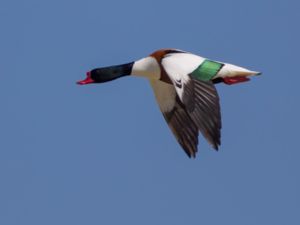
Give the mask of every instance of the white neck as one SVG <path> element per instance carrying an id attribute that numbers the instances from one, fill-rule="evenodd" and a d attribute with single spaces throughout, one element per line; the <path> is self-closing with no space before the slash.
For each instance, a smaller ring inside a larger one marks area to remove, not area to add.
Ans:
<path id="1" fill-rule="evenodd" d="M 160 79 L 160 73 L 161 75 L 160 67 L 156 59 L 150 56 L 146 57 L 136 61 L 135 61 L 134 65 L 133 65 L 131 74 L 137 76 L 145 77 L 149 79 L 153 79 L 156 80 Z"/>

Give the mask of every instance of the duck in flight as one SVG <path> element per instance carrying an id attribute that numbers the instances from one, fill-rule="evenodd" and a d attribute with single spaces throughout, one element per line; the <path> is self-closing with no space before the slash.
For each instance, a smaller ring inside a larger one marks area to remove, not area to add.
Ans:
<path id="1" fill-rule="evenodd" d="M 229 85 L 247 81 L 249 80 L 249 76 L 259 75 L 260 73 L 230 64 L 211 60 L 202 57 L 191 53 L 176 49 L 161 49 L 142 59 L 125 64 L 93 69 L 87 73 L 87 78 L 76 83 L 81 85 L 107 82 L 125 76 L 131 75 L 144 77 L 148 79 L 153 89 L 155 97 L 165 119 L 176 138 L 178 142 L 189 157 L 195 157 L 197 152 L 198 136 L 200 132 L 216 151 L 220 144 L 221 116 L 219 98 L 217 91 L 214 84 L 222 82 Z"/>

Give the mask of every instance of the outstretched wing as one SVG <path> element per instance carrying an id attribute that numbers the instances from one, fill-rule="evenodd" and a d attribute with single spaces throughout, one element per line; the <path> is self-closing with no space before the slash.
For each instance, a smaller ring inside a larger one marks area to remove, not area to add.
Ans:
<path id="1" fill-rule="evenodd" d="M 191 74 L 203 63 L 205 59 L 201 57 L 188 53 L 174 53 L 172 54 L 167 54 L 165 58 L 162 61 L 162 65 L 166 72 L 172 82 L 179 99 L 188 115 L 210 144 L 217 150 L 220 143 L 221 117 L 219 99 L 217 92 L 211 80 L 202 80 Z"/>
<path id="2" fill-rule="evenodd" d="M 194 157 L 197 151 L 198 139 L 198 130 L 197 126 L 187 112 L 184 106 L 178 96 L 173 85 L 160 81 L 155 81 L 150 81 L 152 87 L 154 91 L 155 96 L 159 106 L 170 128 L 175 136 L 177 140 L 184 150 L 189 157 Z"/>
<path id="3" fill-rule="evenodd" d="M 191 78 L 185 85 L 185 90 L 183 93 L 183 104 L 186 106 L 187 112 L 203 135 L 212 146 L 217 150 L 220 143 L 220 139 L 221 121 L 221 117 L 219 99 L 216 89 L 211 81 L 203 81 Z"/>

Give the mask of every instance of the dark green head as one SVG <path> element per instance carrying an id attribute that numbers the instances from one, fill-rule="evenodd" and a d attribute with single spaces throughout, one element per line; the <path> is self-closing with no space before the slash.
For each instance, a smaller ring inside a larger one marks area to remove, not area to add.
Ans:
<path id="1" fill-rule="evenodd" d="M 87 77 L 85 80 L 79 81 L 76 83 L 81 85 L 93 83 L 102 83 L 110 81 L 118 78 L 124 76 L 130 75 L 132 70 L 133 63 L 134 62 L 130 63 L 119 65 L 107 67 L 99 68 L 94 69 L 86 73 Z"/>

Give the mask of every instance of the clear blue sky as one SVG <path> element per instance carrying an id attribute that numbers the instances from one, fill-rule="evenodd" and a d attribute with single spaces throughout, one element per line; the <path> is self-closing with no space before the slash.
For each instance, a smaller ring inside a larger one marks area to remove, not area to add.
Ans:
<path id="1" fill-rule="evenodd" d="M 0 104 L 0 225 L 94 225 L 98 224 L 189 225 L 242 225 L 300 225 L 300 180 L 299 117 L 300 113 L 299 98 L 300 2 L 296 1 L 247 0 L 207 1 L 139 1 L 90 0 L 78 1 L 40 1 L 36 0 L 20 1 L 2 0 L 0 4 Z M 173 47 L 193 52 L 212 59 L 228 62 L 263 72 L 263 76 L 254 78 L 250 82 L 234 86 L 218 85 L 223 116 L 222 143 L 219 152 L 214 152 L 200 136 L 199 154 L 195 160 L 188 159 L 169 130 L 157 106 L 147 80 L 127 77 L 103 85 L 77 86 L 74 82 L 85 77 L 85 72 L 91 68 L 129 62 L 147 55 L 158 48 Z"/>

